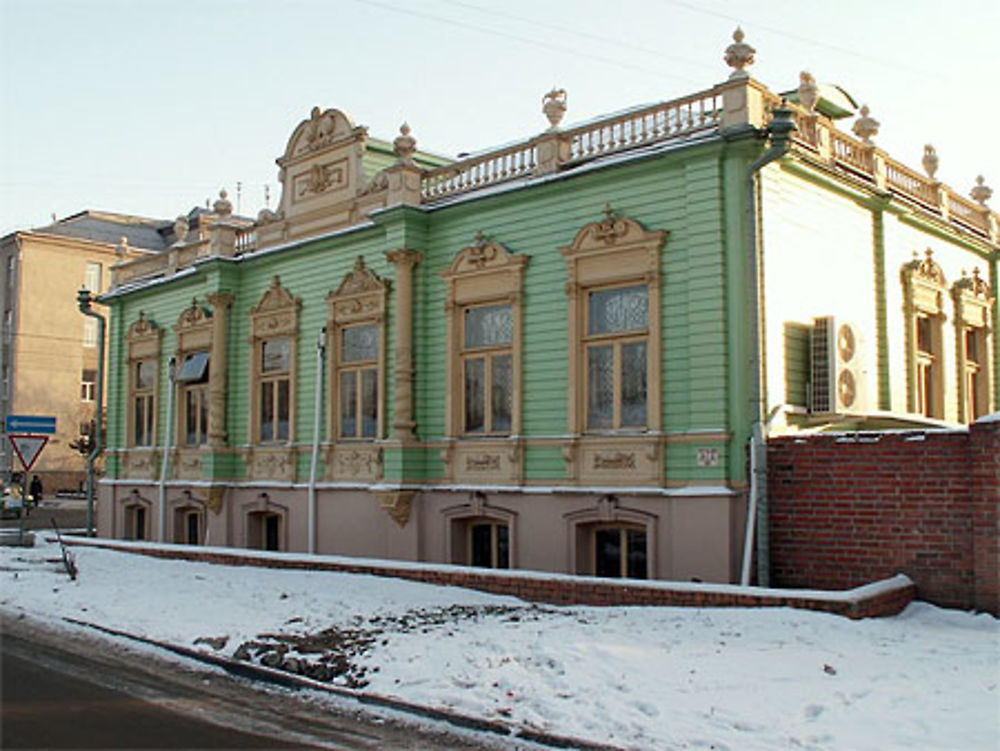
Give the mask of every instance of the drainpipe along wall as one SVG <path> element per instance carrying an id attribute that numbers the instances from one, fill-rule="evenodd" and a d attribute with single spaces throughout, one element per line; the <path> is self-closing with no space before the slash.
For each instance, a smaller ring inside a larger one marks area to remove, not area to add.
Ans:
<path id="1" fill-rule="evenodd" d="M 758 221 L 760 210 L 758 174 L 766 165 L 781 158 L 789 151 L 792 132 L 796 130 L 790 109 L 782 106 L 774 109 L 771 123 L 766 128 L 771 140 L 771 147 L 747 168 L 747 177 L 748 245 L 750 256 L 750 286 L 749 293 L 751 362 L 750 367 L 751 386 L 750 394 L 753 413 L 752 434 L 750 440 L 750 485 L 741 584 L 748 585 L 749 581 L 754 537 L 756 532 L 757 552 L 757 583 L 761 586 L 770 586 L 768 509 L 767 502 L 766 435 L 764 392 L 762 374 L 762 334 L 764 327 L 761 293 L 763 256 Z"/>
<path id="2" fill-rule="evenodd" d="M 314 555 L 317 551 L 317 509 L 316 486 L 322 411 L 323 381 L 326 340 L 326 330 L 324 326 L 320 332 L 317 347 L 316 376 L 314 402 L 315 411 L 313 429 L 313 438 L 308 491 L 308 552 Z"/>
<path id="3" fill-rule="evenodd" d="M 86 461 L 87 490 L 86 495 L 86 528 L 88 536 L 95 537 L 94 520 L 94 504 L 95 464 L 103 449 L 103 395 L 106 322 L 104 316 L 93 310 L 91 304 L 93 298 L 89 290 L 83 288 L 78 293 L 77 297 L 79 309 L 84 315 L 96 319 L 98 326 L 98 364 L 95 388 L 96 410 L 94 425 L 94 445 Z"/>
<path id="4" fill-rule="evenodd" d="M 174 417 L 174 403 L 176 387 L 175 378 L 176 360 L 172 356 L 168 363 L 168 375 L 167 410 L 166 432 L 158 487 L 159 521 L 159 538 L 160 542 L 166 542 L 166 481 L 168 476 L 170 456 L 172 451 Z"/>

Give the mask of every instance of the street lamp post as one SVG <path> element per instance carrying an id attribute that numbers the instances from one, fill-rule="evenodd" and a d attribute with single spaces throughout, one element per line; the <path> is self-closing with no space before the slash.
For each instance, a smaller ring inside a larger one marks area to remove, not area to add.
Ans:
<path id="1" fill-rule="evenodd" d="M 86 498 L 87 502 L 86 525 L 88 536 L 95 537 L 94 522 L 94 466 L 97 459 L 103 450 L 103 432 L 102 428 L 103 406 L 104 360 L 105 328 L 106 322 L 104 316 L 92 309 L 91 305 L 93 297 L 90 291 L 82 287 L 77 294 L 77 299 L 80 312 L 89 317 L 95 318 L 98 323 L 98 365 L 96 387 L 96 410 L 94 436 L 94 444 L 91 451 L 86 460 L 87 484 Z"/>

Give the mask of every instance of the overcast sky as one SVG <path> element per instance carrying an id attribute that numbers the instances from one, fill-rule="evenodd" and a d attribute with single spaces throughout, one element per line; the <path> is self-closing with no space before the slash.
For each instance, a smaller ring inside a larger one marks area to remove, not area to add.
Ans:
<path id="1" fill-rule="evenodd" d="M 758 54 L 751 73 L 775 92 L 796 87 L 800 69 L 844 88 L 883 125 L 875 143 L 916 169 L 925 143 L 935 144 L 941 161 L 938 178 L 967 195 L 979 173 L 998 192 L 992 206 L 1000 206 L 1000 45 L 1000 1 L 827 0 L 391 0 L 0 0 L 0 233 L 32 227 L 89 208 L 170 219 L 228 188 L 242 214 L 253 215 L 264 205 L 264 185 L 270 185 L 272 208 L 279 192 L 275 163 L 293 130 L 314 105 L 340 108 L 375 136 L 392 140 L 405 119 L 422 148 L 449 156 L 531 136 L 548 126 L 540 110 L 542 95 L 555 85 L 568 90 L 569 110 L 564 125 L 631 106 L 673 98 L 713 86 L 729 76 L 722 55 L 738 22 Z"/>

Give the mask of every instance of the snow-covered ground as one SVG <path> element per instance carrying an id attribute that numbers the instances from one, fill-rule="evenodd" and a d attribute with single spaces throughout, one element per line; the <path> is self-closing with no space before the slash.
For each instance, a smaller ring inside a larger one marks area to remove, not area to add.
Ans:
<path id="1" fill-rule="evenodd" d="M 71 582 L 59 561 L 59 548 L 40 539 L 36 548 L 0 548 L 0 610 L 28 614 L 60 626 L 67 616 L 163 641 L 296 669 L 363 691 L 631 749 L 908 749 L 994 750 L 1000 746 L 1000 620 L 916 603 L 895 618 L 859 621 L 792 609 L 725 609 L 548 607 L 471 591 L 374 577 L 168 561 L 91 548 L 73 548 L 80 577 Z"/>

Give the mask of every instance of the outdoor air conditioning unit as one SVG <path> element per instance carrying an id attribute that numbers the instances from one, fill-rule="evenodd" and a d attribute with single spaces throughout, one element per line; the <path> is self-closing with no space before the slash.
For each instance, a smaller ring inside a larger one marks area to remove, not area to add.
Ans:
<path id="1" fill-rule="evenodd" d="M 832 316 L 814 317 L 811 335 L 811 383 L 810 412 L 820 414 L 830 414 L 863 413 L 866 409 L 866 373 L 864 363 L 863 339 L 857 326 L 852 323 L 839 320 Z"/>

